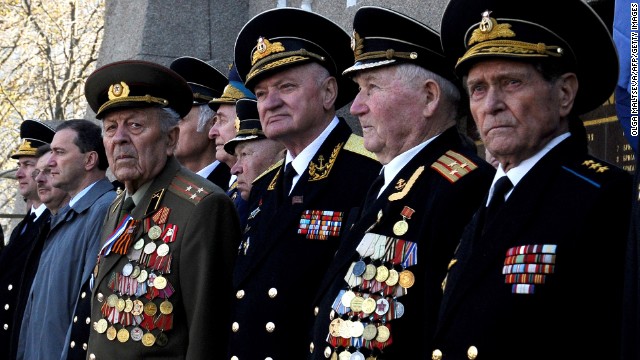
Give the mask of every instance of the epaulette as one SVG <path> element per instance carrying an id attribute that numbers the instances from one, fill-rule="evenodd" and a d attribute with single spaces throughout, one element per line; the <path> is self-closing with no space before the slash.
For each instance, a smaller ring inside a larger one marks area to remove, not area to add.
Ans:
<path id="1" fill-rule="evenodd" d="M 604 161 L 591 157 L 589 157 L 584 160 L 571 166 L 562 166 L 562 169 L 575 176 L 598 188 L 600 188 L 603 181 L 610 177 L 616 169 L 615 166 Z"/>
<path id="2" fill-rule="evenodd" d="M 196 204 L 200 202 L 204 197 L 213 191 L 213 189 L 208 182 L 203 181 L 203 178 L 193 173 L 179 171 L 174 178 L 168 188 L 169 191 L 184 199 Z"/>
<path id="3" fill-rule="evenodd" d="M 273 164 L 266 170 L 255 178 L 252 183 L 254 183 L 259 179 L 263 177 L 274 170 L 275 169 L 279 168 L 283 163 L 284 161 L 284 159 L 280 159 L 280 160 Z"/>
<path id="4" fill-rule="evenodd" d="M 365 149 L 364 145 L 364 141 L 363 137 L 352 133 L 342 149 L 361 155 L 365 156 L 377 161 L 377 158 L 375 154 Z"/>
<path id="5" fill-rule="evenodd" d="M 477 164 L 465 156 L 455 151 L 449 150 L 432 164 L 431 163 L 431 168 L 435 170 L 452 183 L 454 183 L 464 176 L 477 168 Z"/>
<path id="6" fill-rule="evenodd" d="M 111 204 L 109 211 L 111 213 L 115 213 L 119 206 L 122 201 L 123 201 L 125 193 L 126 192 L 122 191 L 118 193 L 116 197 Z"/>

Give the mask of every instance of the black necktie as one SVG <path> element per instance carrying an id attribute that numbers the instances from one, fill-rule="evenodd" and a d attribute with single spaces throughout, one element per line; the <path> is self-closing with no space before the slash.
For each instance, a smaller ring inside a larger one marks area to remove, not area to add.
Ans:
<path id="1" fill-rule="evenodd" d="M 291 191 L 292 186 L 294 177 L 298 174 L 297 173 L 292 164 L 292 162 L 290 162 L 286 165 L 284 173 L 284 197 L 288 197 Z"/>
<path id="2" fill-rule="evenodd" d="M 135 206 L 135 204 L 131 196 L 128 196 L 124 201 L 124 203 L 120 211 L 118 223 L 128 214 L 132 211 Z"/>
<path id="3" fill-rule="evenodd" d="M 36 214 L 33 212 L 32 212 L 27 216 L 26 216 L 24 221 L 22 229 L 20 233 L 20 235 L 22 235 L 27 231 L 28 227 L 32 226 L 33 223 L 36 218 Z"/>
<path id="4" fill-rule="evenodd" d="M 486 211 L 485 224 L 489 223 L 505 202 L 505 196 L 507 192 L 513 188 L 513 185 L 506 175 L 498 179 L 495 185 L 493 194 Z"/>
<path id="5" fill-rule="evenodd" d="M 381 189 L 385 182 L 384 171 L 381 171 L 378 176 L 371 185 L 367 193 L 364 204 L 362 209 L 362 213 L 365 213 L 372 204 L 374 203 L 378 196 Z"/>

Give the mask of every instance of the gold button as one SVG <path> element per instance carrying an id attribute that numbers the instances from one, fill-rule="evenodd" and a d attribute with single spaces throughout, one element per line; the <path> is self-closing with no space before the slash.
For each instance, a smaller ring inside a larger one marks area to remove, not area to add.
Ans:
<path id="1" fill-rule="evenodd" d="M 237 332 L 239 329 L 239 324 L 238 322 L 234 322 L 232 325 L 232 330 L 233 332 Z"/>
<path id="2" fill-rule="evenodd" d="M 9 310 L 9 306 L 10 308 L 9 304 L 5 304 L 4 308 L 5 310 Z"/>
<path id="3" fill-rule="evenodd" d="M 238 299 L 242 299 L 244 297 L 245 293 L 245 291 L 243 290 L 238 290 L 236 294 L 236 298 Z"/>
<path id="4" fill-rule="evenodd" d="M 327 358 L 327 359 L 331 357 L 332 353 L 332 348 L 329 346 L 327 346 L 324 350 L 324 351 L 323 355 L 324 353 L 325 358 Z"/>
<path id="5" fill-rule="evenodd" d="M 277 289 L 275 288 L 271 288 L 270 290 L 269 288 L 268 294 L 270 298 L 275 298 L 277 295 Z"/>
<path id="6" fill-rule="evenodd" d="M 470 346 L 467 351 L 467 355 L 468 359 L 473 360 L 477 358 L 478 354 L 478 349 L 474 346 Z"/>
<path id="7" fill-rule="evenodd" d="M 83 343 L 83 350 L 85 350 L 86 351 L 88 347 L 87 343 Z"/>
<path id="8" fill-rule="evenodd" d="M 314 316 L 317 316 L 319 312 L 319 308 L 316 306 L 314 309 Z"/>
<path id="9" fill-rule="evenodd" d="M 236 356 L 232 356 L 231 359 L 232 360 L 238 360 L 240 359 Z"/>
<path id="10" fill-rule="evenodd" d="M 89 359 L 91 360 L 95 360 L 96 358 L 95 353 L 94 355 L 93 353 L 89 355 Z"/>
<path id="11" fill-rule="evenodd" d="M 11 291 L 13 288 L 12 284 L 9 284 L 8 286 L 8 290 Z"/>
<path id="12" fill-rule="evenodd" d="M 73 323 L 77 323 L 78 317 L 76 316 L 74 316 L 73 321 Z"/>
<path id="13" fill-rule="evenodd" d="M 313 342 L 311 342 L 309 348 L 311 354 L 313 353 L 315 346 Z"/>
<path id="14" fill-rule="evenodd" d="M 437 349 L 432 352 L 432 360 L 441 360 L 443 355 L 441 351 L 438 349 Z"/>
<path id="15" fill-rule="evenodd" d="M 103 302 L 104 300 L 104 295 L 102 293 L 98 293 L 96 297 L 99 302 Z"/>
<path id="16" fill-rule="evenodd" d="M 272 322 L 268 322 L 265 327 L 267 331 L 268 332 L 270 333 L 274 331 L 275 329 L 275 324 Z"/>
<path id="17" fill-rule="evenodd" d="M 74 348 L 75 347 L 75 343 L 76 342 L 72 341 L 70 343 L 70 348 Z"/>
<path id="18" fill-rule="evenodd" d="M 91 321 L 90 317 L 87 317 L 85 321 L 86 324 L 89 325 Z"/>
<path id="19" fill-rule="evenodd" d="M 86 292 L 83 291 L 81 294 L 81 298 L 84 299 L 86 296 Z"/>
<path id="20" fill-rule="evenodd" d="M 336 314 L 335 310 L 331 310 L 331 311 L 329 315 L 329 319 L 332 320 L 335 318 Z"/>

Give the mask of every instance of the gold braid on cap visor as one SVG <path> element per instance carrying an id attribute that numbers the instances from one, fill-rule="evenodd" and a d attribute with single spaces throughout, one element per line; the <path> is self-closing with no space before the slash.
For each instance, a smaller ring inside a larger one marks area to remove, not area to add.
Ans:
<path id="1" fill-rule="evenodd" d="M 169 105 L 169 102 L 165 99 L 155 97 L 148 95 L 142 96 L 128 96 L 119 98 L 115 98 L 104 103 L 98 110 L 97 114 L 100 114 L 104 110 L 112 105 L 124 102 L 144 102 L 161 105 L 161 106 L 165 107 Z"/>
<path id="2" fill-rule="evenodd" d="M 553 45 L 547 45 L 543 43 L 533 43 L 511 40 L 490 40 L 478 44 L 468 49 L 466 53 L 457 61 L 456 66 L 468 59 L 479 55 L 492 54 L 512 55 L 520 57 L 561 57 L 564 55 L 564 51 L 562 47 Z"/>

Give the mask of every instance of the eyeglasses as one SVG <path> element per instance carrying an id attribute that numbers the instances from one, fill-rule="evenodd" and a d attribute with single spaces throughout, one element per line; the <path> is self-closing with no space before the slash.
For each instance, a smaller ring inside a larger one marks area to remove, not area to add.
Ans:
<path id="1" fill-rule="evenodd" d="M 51 169 L 49 168 L 47 168 L 43 170 L 42 171 L 38 169 L 34 170 L 31 174 L 32 179 L 36 180 L 37 176 L 41 174 L 43 174 L 44 177 L 49 177 L 50 173 L 51 175 Z"/>

